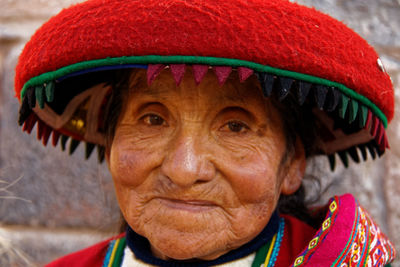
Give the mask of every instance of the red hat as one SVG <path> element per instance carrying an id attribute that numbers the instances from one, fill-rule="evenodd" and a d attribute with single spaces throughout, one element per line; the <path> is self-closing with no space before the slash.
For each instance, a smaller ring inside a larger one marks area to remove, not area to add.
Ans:
<path id="1" fill-rule="evenodd" d="M 221 84 L 235 69 L 241 82 L 253 74 L 258 76 L 265 96 L 276 90 L 281 100 L 291 91 L 297 95 L 299 102 L 312 101 L 316 108 L 315 114 L 320 122 L 319 133 L 322 141 L 319 145 L 320 150 L 334 159 L 333 155 L 337 152 L 346 164 L 348 153 L 355 161 L 359 161 L 358 148 L 366 159 L 366 148 L 375 158 L 375 153 L 380 155 L 389 147 L 385 130 L 394 113 L 394 93 L 391 81 L 374 49 L 362 38 L 342 23 L 316 10 L 283 0 L 239 0 L 235 1 L 213 0 L 146 0 L 112 0 L 108 1 L 90 0 L 64 10 L 44 24 L 32 37 L 23 50 L 16 68 L 15 89 L 17 97 L 21 100 L 20 121 L 25 131 L 30 132 L 37 121 L 38 136 L 46 145 L 51 134 L 55 145 L 61 135 L 63 148 L 68 137 L 72 137 L 70 152 L 74 150 L 81 140 L 86 142 L 89 155 L 95 145 L 104 146 L 104 136 L 101 130 L 102 120 L 101 114 L 109 89 L 106 85 L 107 71 L 123 68 L 147 68 L 149 83 L 168 65 L 178 84 L 188 65 L 192 67 L 196 82 L 200 82 L 205 72 L 213 68 Z M 104 73 L 103 79 L 98 79 L 99 73 Z M 91 79 L 95 73 L 97 78 Z"/>

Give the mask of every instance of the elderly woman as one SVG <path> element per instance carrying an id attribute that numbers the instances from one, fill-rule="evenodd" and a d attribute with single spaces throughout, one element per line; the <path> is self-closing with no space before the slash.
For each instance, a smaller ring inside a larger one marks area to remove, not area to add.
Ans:
<path id="1" fill-rule="evenodd" d="M 221 265 L 246 266 L 384 266 L 392 261 L 395 253 L 392 245 L 366 212 L 350 195 L 335 197 L 324 207 L 311 211 L 306 208 L 303 181 L 307 158 L 319 154 L 328 154 L 331 167 L 335 167 L 335 152 L 347 166 L 349 157 L 357 162 L 367 158 L 367 150 L 374 156 L 383 154 L 388 145 L 385 128 L 393 116 L 394 104 L 392 83 L 375 51 L 360 37 L 341 23 L 315 10 L 282 0 L 215 1 L 198 0 L 116 1 L 92 0 L 64 10 L 41 27 L 27 44 L 19 59 L 16 76 L 16 92 L 21 101 L 20 123 L 28 133 L 37 125 L 38 137 L 46 145 L 52 135 L 53 146 L 60 141 L 63 150 L 69 137 L 71 154 L 82 140 L 86 143 L 87 157 L 97 145 L 100 162 L 105 158 L 114 181 L 117 198 L 126 224 L 126 231 L 118 236 L 55 261 L 49 266 L 202 266 Z"/>

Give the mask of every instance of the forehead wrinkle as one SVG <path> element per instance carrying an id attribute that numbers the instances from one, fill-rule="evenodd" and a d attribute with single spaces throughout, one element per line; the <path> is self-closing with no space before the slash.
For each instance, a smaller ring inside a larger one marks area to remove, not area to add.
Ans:
<path id="1" fill-rule="evenodd" d="M 218 103 L 219 102 L 226 103 L 226 102 L 230 103 L 234 103 L 245 104 L 246 102 L 244 97 L 240 96 L 233 96 L 229 94 L 225 94 L 221 96 L 220 96 L 216 99 Z"/>
<path id="2" fill-rule="evenodd" d="M 216 100 L 217 102 L 221 102 L 224 103 L 229 102 L 235 104 L 235 103 L 242 104 L 246 104 L 246 96 L 247 96 L 246 92 L 246 88 L 242 88 L 237 86 L 234 85 L 236 84 L 227 84 L 225 88 L 219 88 L 219 90 L 224 90 L 223 94 L 218 96 Z"/>
<path id="3" fill-rule="evenodd" d="M 135 94 L 140 94 L 144 96 L 149 96 L 156 99 L 166 99 L 169 94 L 170 94 L 171 90 L 171 88 L 150 86 L 146 85 L 147 86 L 140 86 L 136 88 L 134 87 L 130 89 L 132 89 L 131 92 Z"/>

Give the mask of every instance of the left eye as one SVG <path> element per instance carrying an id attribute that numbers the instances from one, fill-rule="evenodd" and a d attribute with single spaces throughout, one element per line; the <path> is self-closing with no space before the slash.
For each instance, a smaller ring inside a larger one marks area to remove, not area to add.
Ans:
<path id="1" fill-rule="evenodd" d="M 249 128 L 245 123 L 238 121 L 231 121 L 224 125 L 223 128 L 230 131 L 230 132 L 239 133 L 243 132 L 249 129 Z"/>
<path id="2" fill-rule="evenodd" d="M 155 114 L 149 114 L 144 116 L 143 115 L 142 119 L 145 124 L 152 126 L 160 126 L 165 124 L 166 123 L 164 119 L 161 117 Z"/>

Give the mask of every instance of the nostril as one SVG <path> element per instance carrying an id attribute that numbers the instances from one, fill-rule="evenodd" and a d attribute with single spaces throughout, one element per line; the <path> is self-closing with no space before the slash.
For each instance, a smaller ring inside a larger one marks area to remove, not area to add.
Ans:
<path id="1" fill-rule="evenodd" d="M 204 156 L 199 156 L 201 157 L 191 158 L 192 160 L 189 165 L 182 157 L 169 158 L 164 161 L 161 167 L 161 170 L 164 176 L 168 178 L 171 182 L 182 187 L 188 187 L 194 184 L 200 184 L 205 183 L 213 179 L 215 175 L 215 169 L 213 164 L 207 160 Z"/>
<path id="2" fill-rule="evenodd" d="M 198 179 L 196 182 L 196 184 L 203 184 L 208 182 L 211 180 L 206 180 Z"/>

